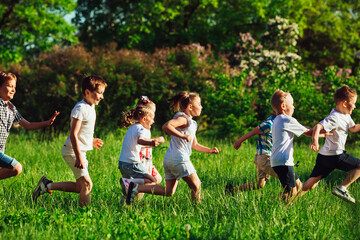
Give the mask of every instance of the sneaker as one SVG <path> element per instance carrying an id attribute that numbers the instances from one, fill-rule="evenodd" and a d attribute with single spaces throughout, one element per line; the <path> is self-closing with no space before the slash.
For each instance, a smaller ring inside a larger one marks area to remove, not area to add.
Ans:
<path id="1" fill-rule="evenodd" d="M 122 190 L 124 196 L 127 196 L 127 194 L 129 186 L 130 183 L 128 179 L 124 178 L 120 178 L 120 180 L 119 180 Z"/>
<path id="2" fill-rule="evenodd" d="M 35 189 L 32 196 L 33 201 L 35 201 L 36 203 L 37 198 L 41 195 L 45 193 L 50 193 L 48 194 L 52 195 L 52 191 L 47 188 L 47 184 L 52 183 L 52 181 L 46 178 L 45 174 L 39 181 L 38 184 Z"/>
<path id="3" fill-rule="evenodd" d="M 355 199 L 351 196 L 347 190 L 347 188 L 345 191 L 341 190 L 339 186 L 338 186 L 333 189 L 332 194 L 344 200 L 345 201 L 353 203 L 355 203 Z"/>
<path id="4" fill-rule="evenodd" d="M 126 204 L 129 205 L 134 201 L 134 199 L 138 193 L 138 190 L 137 189 L 139 185 L 133 182 L 130 182 L 129 188 L 128 189 L 128 193 L 126 199 Z"/>
<path id="5" fill-rule="evenodd" d="M 229 182 L 228 182 L 225 188 L 225 193 L 228 194 L 234 194 L 234 186 Z"/>

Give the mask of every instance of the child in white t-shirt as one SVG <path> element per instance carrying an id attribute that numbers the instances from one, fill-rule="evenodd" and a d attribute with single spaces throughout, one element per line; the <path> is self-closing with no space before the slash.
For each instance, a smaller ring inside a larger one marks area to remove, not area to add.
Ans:
<path id="1" fill-rule="evenodd" d="M 73 172 L 76 180 L 76 182 L 53 182 L 49 180 L 44 176 L 40 179 L 38 184 L 33 193 L 33 199 L 35 200 L 42 194 L 54 190 L 79 193 L 79 203 L 81 207 L 90 205 L 90 193 L 93 185 L 88 171 L 88 161 L 86 157 L 86 152 L 93 149 L 93 147 L 99 149 L 103 144 L 102 140 L 97 138 L 93 138 L 96 118 L 95 105 L 98 105 L 103 98 L 103 94 L 107 85 L 107 84 L 103 78 L 96 76 L 87 76 L 82 81 L 82 91 L 84 99 L 76 104 L 71 113 L 71 129 L 66 141 L 62 149 L 62 154 L 65 161 Z"/>
<path id="2" fill-rule="evenodd" d="M 125 118 L 124 125 L 126 127 L 130 126 L 124 137 L 120 156 L 118 162 L 118 167 L 122 175 L 120 182 L 124 196 L 126 196 L 128 187 L 131 182 L 134 182 L 141 185 L 148 184 L 155 184 L 156 180 L 142 163 L 140 157 L 141 148 L 145 146 L 150 147 L 155 147 L 164 142 L 164 138 L 162 136 L 151 140 L 151 135 L 150 130 L 151 126 L 154 122 L 155 113 L 150 108 L 143 106 L 139 106 L 124 113 Z"/>
<path id="3" fill-rule="evenodd" d="M 324 129 L 326 131 L 333 133 L 333 135 L 326 137 L 324 146 L 320 150 L 317 157 L 315 165 L 309 179 L 303 184 L 303 194 L 317 186 L 320 180 L 327 177 L 333 170 L 338 169 L 349 172 L 347 176 L 341 184 L 333 189 L 332 193 L 336 196 L 346 201 L 355 203 L 355 199 L 350 194 L 347 190 L 348 186 L 360 177 L 360 159 L 357 158 L 345 152 L 345 145 L 349 129 L 353 133 L 360 131 L 360 124 L 355 124 L 351 117 L 351 113 L 355 109 L 355 105 L 357 98 L 357 94 L 355 90 L 345 85 L 335 91 L 334 97 L 336 108 L 331 111 L 330 115 L 323 120 L 314 127 L 314 131 L 312 137 L 313 140 L 311 146 L 314 151 L 319 151 L 319 146 L 318 139 L 320 130 Z"/>
<path id="4" fill-rule="evenodd" d="M 277 116 L 274 120 L 272 127 L 273 144 L 270 159 L 271 165 L 278 177 L 284 189 L 283 194 L 283 200 L 292 200 L 300 190 L 302 184 L 298 176 L 294 171 L 293 142 L 294 135 L 299 136 L 303 134 L 310 137 L 312 132 L 311 130 L 301 125 L 296 119 L 292 117 L 295 108 L 293 104 L 294 102 L 290 93 L 279 90 L 276 90 L 271 99 L 271 104 L 273 109 Z"/>

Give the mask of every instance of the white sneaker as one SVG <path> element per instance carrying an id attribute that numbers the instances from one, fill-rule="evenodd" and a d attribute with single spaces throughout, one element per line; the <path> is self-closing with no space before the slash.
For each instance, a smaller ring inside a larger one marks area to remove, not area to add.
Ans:
<path id="1" fill-rule="evenodd" d="M 347 189 L 345 191 L 343 190 L 338 186 L 333 189 L 332 194 L 344 200 L 345 201 L 350 202 L 355 204 L 355 200 L 349 193 Z"/>
<path id="2" fill-rule="evenodd" d="M 35 201 L 36 202 L 38 197 L 43 194 L 46 193 L 50 193 L 50 195 L 52 195 L 52 191 L 47 188 L 47 184 L 51 183 L 52 181 L 46 178 L 45 174 L 39 181 L 38 184 L 35 189 L 32 196 L 33 201 Z"/>
<path id="3" fill-rule="evenodd" d="M 124 196 L 127 196 L 127 194 L 129 186 L 130 183 L 128 179 L 124 178 L 120 178 L 120 180 L 119 180 L 122 190 Z"/>

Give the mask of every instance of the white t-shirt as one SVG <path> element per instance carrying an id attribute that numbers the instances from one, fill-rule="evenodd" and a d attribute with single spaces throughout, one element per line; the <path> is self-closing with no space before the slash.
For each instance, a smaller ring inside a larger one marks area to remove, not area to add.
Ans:
<path id="1" fill-rule="evenodd" d="M 120 156 L 118 160 L 119 161 L 129 163 L 140 163 L 140 151 L 143 146 L 137 143 L 139 137 L 143 137 L 145 139 L 150 139 L 151 135 L 150 130 L 147 129 L 143 127 L 140 123 L 136 123 L 131 126 L 130 127 L 127 131 L 123 140 L 123 142 Z"/>
<path id="2" fill-rule="evenodd" d="M 282 114 L 277 116 L 274 120 L 272 127 L 273 144 L 272 149 L 272 153 L 270 157 L 271 165 L 272 167 L 279 166 L 294 166 L 293 149 L 293 142 L 294 134 L 299 137 L 301 135 L 308 129 L 302 125 L 294 118 L 287 115 Z"/>
<path id="3" fill-rule="evenodd" d="M 345 145 L 348 133 L 349 128 L 356 126 L 350 115 L 341 113 L 333 109 L 328 117 L 319 123 L 323 126 L 325 131 L 333 133 L 334 134 L 326 137 L 324 146 L 320 149 L 319 153 L 323 155 L 327 155 L 329 156 L 342 154 L 345 149 Z"/>
<path id="4" fill-rule="evenodd" d="M 193 139 L 195 138 L 197 129 L 197 123 L 187 115 L 183 112 L 178 112 L 174 115 L 173 119 L 175 119 L 179 117 L 184 116 L 187 118 L 188 122 L 188 126 L 184 128 L 176 128 L 177 130 L 183 134 L 192 136 L 192 138 L 191 142 L 188 142 L 184 139 L 174 136 L 171 137 L 171 140 L 170 145 L 164 157 L 164 162 L 167 161 L 183 162 L 190 161 L 190 156 L 192 152 L 192 147 Z"/>
<path id="5" fill-rule="evenodd" d="M 81 124 L 78 135 L 79 143 L 79 150 L 84 151 L 93 150 L 93 137 L 96 119 L 95 105 L 90 105 L 83 100 L 78 102 L 72 110 L 71 115 L 71 120 L 70 127 L 72 126 L 73 118 L 80 120 Z M 73 154 L 73 150 L 72 145 L 70 139 L 70 134 L 69 134 L 63 148 L 63 153 L 68 154 Z"/>

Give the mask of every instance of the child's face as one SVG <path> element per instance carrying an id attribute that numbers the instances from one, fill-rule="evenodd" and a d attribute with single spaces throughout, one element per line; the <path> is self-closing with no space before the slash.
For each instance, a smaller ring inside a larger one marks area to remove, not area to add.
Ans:
<path id="1" fill-rule="evenodd" d="M 142 119 L 141 123 L 143 127 L 150 130 L 151 126 L 154 122 L 154 113 L 150 113 L 148 114 L 144 117 Z"/>
<path id="2" fill-rule="evenodd" d="M 97 90 L 93 91 L 88 90 L 85 90 L 85 96 L 84 98 L 86 102 L 90 105 L 94 105 L 92 104 L 98 105 L 100 101 L 104 98 L 103 96 L 104 90 L 105 92 L 105 87 L 103 86 L 99 86 Z"/>
<path id="3" fill-rule="evenodd" d="M 16 91 L 16 80 L 11 80 L 4 82 L 2 86 L 0 86 L 0 96 L 3 100 L 3 101 L 7 102 L 13 99 L 14 95 Z"/>
<path id="4" fill-rule="evenodd" d="M 294 112 L 295 106 L 294 108 L 293 102 L 294 104 L 294 101 L 291 95 L 289 94 L 286 98 L 285 102 L 282 104 L 284 104 L 284 108 L 283 111 L 285 115 L 292 116 Z"/>
<path id="5" fill-rule="evenodd" d="M 355 106 L 357 99 L 357 97 L 352 97 L 350 101 L 345 101 L 344 108 L 344 113 L 347 114 L 352 114 L 352 111 L 356 108 L 356 104 Z"/>
<path id="6" fill-rule="evenodd" d="M 194 116 L 200 116 L 202 109 L 203 108 L 201 104 L 201 99 L 198 97 L 196 97 L 191 105 L 192 105 L 191 111 L 191 115 Z"/>

